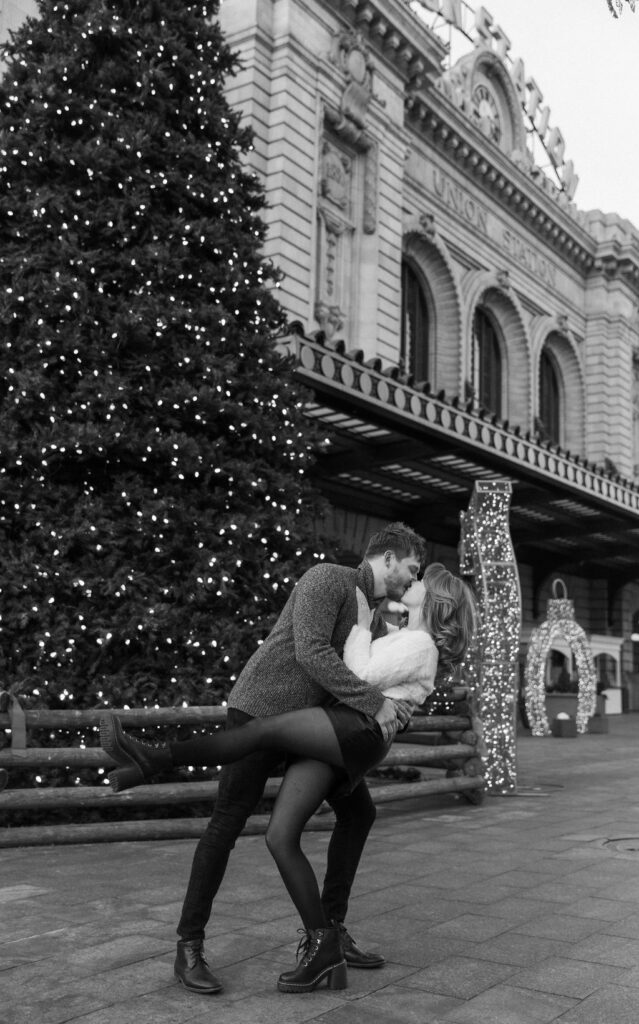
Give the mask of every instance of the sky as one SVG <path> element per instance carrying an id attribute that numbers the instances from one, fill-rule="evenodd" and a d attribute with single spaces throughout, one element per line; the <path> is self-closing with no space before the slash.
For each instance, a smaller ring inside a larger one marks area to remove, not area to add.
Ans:
<path id="1" fill-rule="evenodd" d="M 639 100 L 639 0 L 634 14 L 625 0 L 621 14 L 617 20 L 609 12 L 606 0 L 484 0 L 483 6 L 511 41 L 510 57 L 523 59 L 527 75 L 534 78 L 551 110 L 550 125 L 560 127 L 566 143 L 565 159 L 572 159 L 579 182 L 574 198 L 577 207 L 584 210 L 597 209 L 627 217 L 639 231 L 639 118 L 637 108 Z M 480 4 L 470 0 L 476 11 Z"/>

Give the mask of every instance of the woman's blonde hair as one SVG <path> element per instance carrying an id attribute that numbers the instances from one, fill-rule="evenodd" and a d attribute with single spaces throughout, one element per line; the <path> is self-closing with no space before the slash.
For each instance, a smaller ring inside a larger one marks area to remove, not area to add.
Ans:
<path id="1" fill-rule="evenodd" d="M 426 568 L 423 577 L 426 592 L 422 608 L 422 620 L 427 631 L 432 636 L 439 653 L 439 670 L 445 669 L 450 671 L 461 662 L 476 628 L 476 605 L 472 590 L 465 582 L 446 569 L 442 563 L 433 563 Z"/>

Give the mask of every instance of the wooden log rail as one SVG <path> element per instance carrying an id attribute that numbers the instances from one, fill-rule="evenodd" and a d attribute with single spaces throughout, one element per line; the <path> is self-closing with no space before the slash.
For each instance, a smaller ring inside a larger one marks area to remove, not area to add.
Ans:
<path id="1" fill-rule="evenodd" d="M 27 735 L 40 730 L 88 731 L 96 728 L 105 709 L 77 710 L 21 710 L 14 699 L 7 712 L 0 712 L 0 729 L 11 732 L 11 745 L 0 750 L 0 768 L 9 771 L 9 785 L 0 795 L 0 822 L 6 824 L 6 813 L 21 811 L 70 811 L 91 808 L 127 808 L 212 803 L 217 795 L 218 781 L 183 781 L 145 785 L 116 795 L 106 784 L 97 786 L 79 785 L 11 789 L 11 780 L 18 772 L 61 768 L 80 769 L 113 768 L 113 762 L 99 746 L 48 747 L 27 745 Z M 399 735 L 380 768 L 415 766 L 423 777 L 417 782 L 376 783 L 370 788 L 375 804 L 433 794 L 460 792 L 475 804 L 481 801 L 484 785 L 478 747 L 478 731 L 470 714 L 428 715 L 416 713 L 405 732 Z M 202 817 L 155 820 L 108 821 L 85 824 L 19 825 L 0 828 L 0 847 L 49 844 L 200 836 L 203 829 Z M 219 706 L 172 708 L 113 709 L 129 729 L 182 726 L 195 729 L 210 728 L 225 722 L 226 709 Z M 322 806 L 307 827 L 331 828 L 332 818 L 327 804 Z M 248 821 L 245 834 L 262 833 L 268 818 L 257 814 Z M 265 798 L 275 798 L 281 781 L 272 778 L 266 785 Z M 455 697 L 468 712 L 463 688 L 456 688 Z"/>

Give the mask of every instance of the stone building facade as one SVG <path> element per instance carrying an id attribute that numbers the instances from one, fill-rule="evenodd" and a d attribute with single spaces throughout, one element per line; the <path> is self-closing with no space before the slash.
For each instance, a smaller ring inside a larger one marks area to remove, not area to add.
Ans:
<path id="1" fill-rule="evenodd" d="M 326 455 L 319 460 L 318 477 L 335 510 L 335 524 L 355 553 L 376 520 L 401 516 L 429 537 L 432 555 L 456 566 L 459 512 L 466 507 L 474 480 L 496 477 L 513 481 L 511 528 L 518 558 L 524 610 L 522 645 L 543 614 L 554 578 L 562 576 L 579 620 L 591 636 L 602 679 L 625 684 L 624 707 L 639 707 L 639 645 L 630 638 L 639 625 L 639 318 L 639 231 L 617 214 L 580 210 L 575 202 L 578 180 L 561 131 L 522 59 L 512 57 L 507 37 L 485 8 L 450 0 L 224 0 L 221 23 L 243 66 L 227 91 L 256 132 L 253 165 L 264 181 L 269 205 L 267 255 L 282 269 L 281 297 L 294 325 L 289 345 L 318 400 L 308 411 L 327 427 Z M 448 51 L 442 29 L 462 43 L 461 56 Z"/>

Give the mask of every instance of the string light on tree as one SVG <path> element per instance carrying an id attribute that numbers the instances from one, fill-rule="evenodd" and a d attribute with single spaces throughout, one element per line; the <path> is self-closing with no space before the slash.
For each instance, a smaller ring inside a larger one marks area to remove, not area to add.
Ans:
<path id="1" fill-rule="evenodd" d="M 262 261 L 264 195 L 257 179 L 243 164 L 252 139 L 224 98 L 224 80 L 238 68 L 218 29 L 217 3 L 187 0 L 62 0 L 42 5 L 41 16 L 17 30 L 6 52 L 7 70 L 0 86 L 0 313 L 3 325 L 0 371 L 6 397 L 0 408 L 0 533 L 4 555 L 1 597 L 0 644 L 4 677 L 20 683 L 21 700 L 31 707 L 208 704 L 223 699 L 244 662 L 269 629 L 297 577 L 316 560 L 316 497 L 307 481 L 316 439 L 304 416 L 305 394 L 294 381 L 292 362 L 277 350 L 273 337 L 285 329 L 284 315 L 274 295 L 277 272 Z"/>

